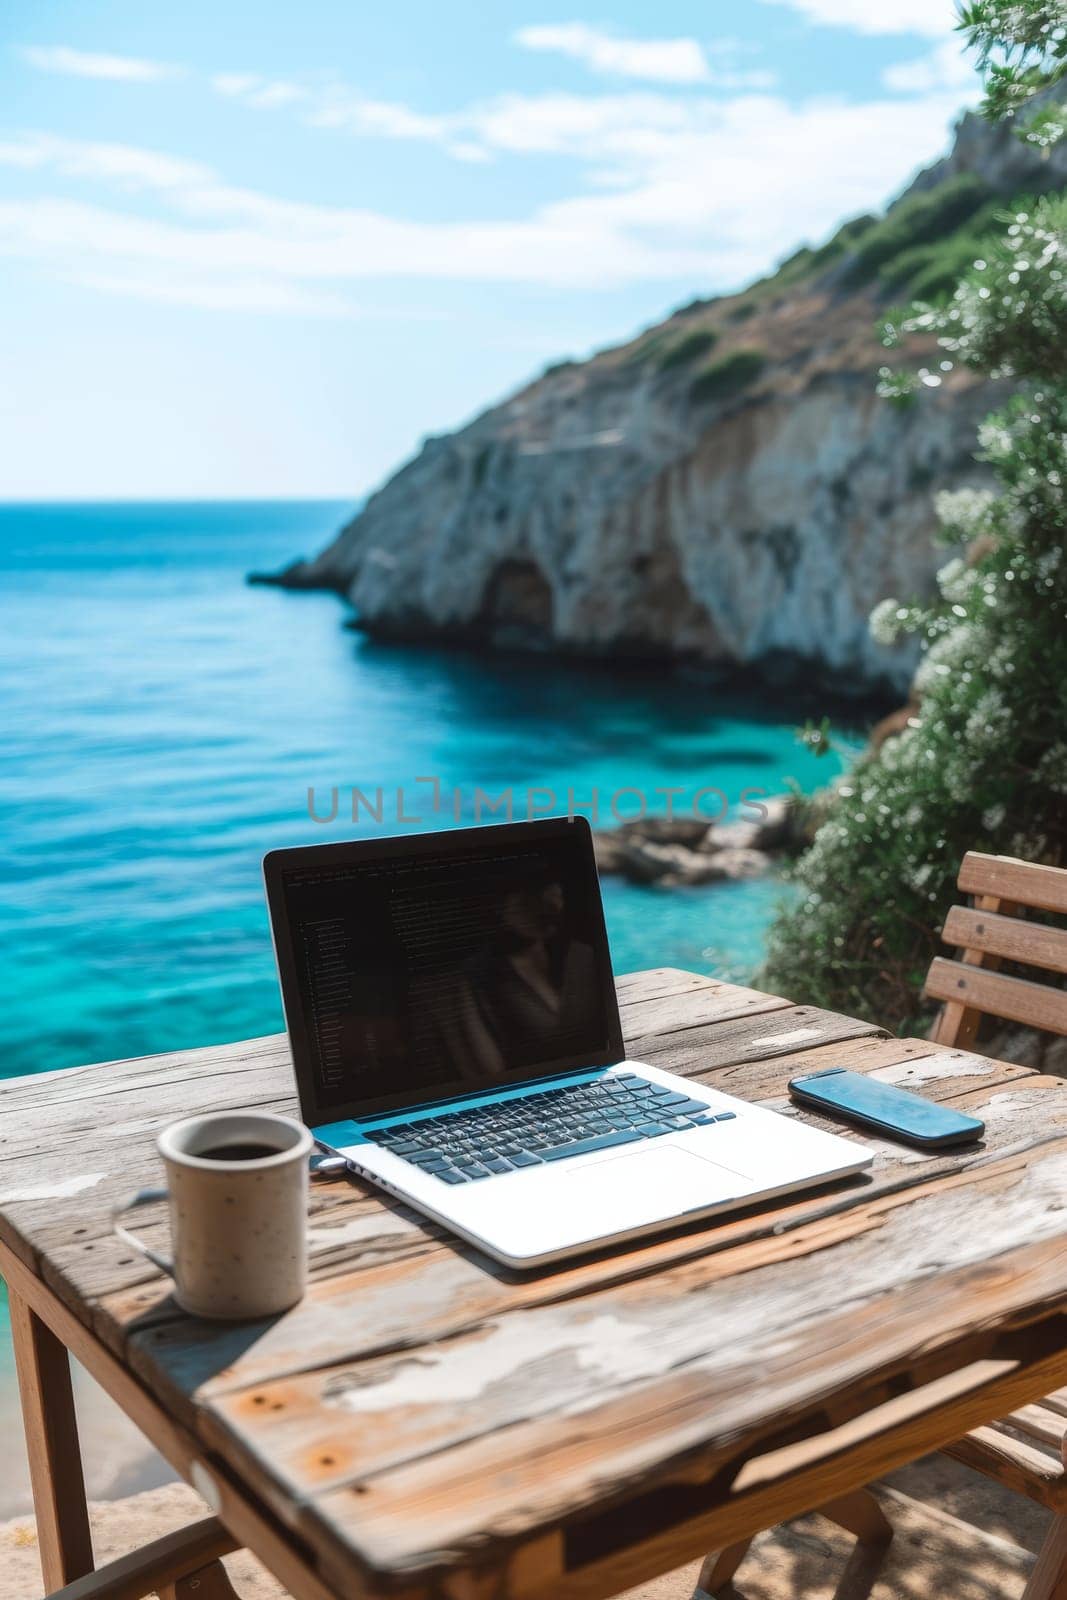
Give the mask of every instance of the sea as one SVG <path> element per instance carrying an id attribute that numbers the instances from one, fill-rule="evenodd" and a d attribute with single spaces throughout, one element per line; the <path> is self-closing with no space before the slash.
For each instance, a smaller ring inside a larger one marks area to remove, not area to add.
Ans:
<path id="1" fill-rule="evenodd" d="M 260 856 L 271 847 L 474 821 L 475 790 L 495 798 L 510 790 L 515 816 L 599 799 L 602 823 L 668 804 L 683 812 L 695 799 L 710 816 L 751 788 L 778 795 L 792 782 L 808 792 L 833 778 L 851 747 L 820 760 L 796 738 L 797 713 L 756 692 L 748 696 L 662 670 L 624 671 L 537 656 L 493 656 L 377 643 L 344 627 L 348 612 L 338 596 L 248 586 L 246 575 L 319 550 L 353 511 L 354 501 L 11 504 L 0 508 L 0 703 L 4 723 L 0 778 L 0 966 L 0 1077 L 262 1035 L 283 1025 L 260 879 Z M 617 972 L 667 963 L 743 979 L 758 967 L 768 922 L 787 887 L 774 878 L 694 889 L 661 889 L 604 881 L 610 947 Z M 352 824 L 352 790 L 383 812 L 379 823 L 362 803 Z"/>

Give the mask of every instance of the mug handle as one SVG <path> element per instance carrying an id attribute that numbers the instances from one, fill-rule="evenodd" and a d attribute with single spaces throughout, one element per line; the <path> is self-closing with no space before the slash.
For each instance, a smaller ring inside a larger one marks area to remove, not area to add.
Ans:
<path id="1" fill-rule="evenodd" d="M 172 1279 L 176 1276 L 173 1261 L 153 1249 L 137 1236 L 126 1229 L 119 1221 L 120 1217 L 136 1208 L 168 1199 L 168 1190 L 161 1188 L 142 1188 L 115 1206 L 112 1211 L 111 1218 L 115 1234 L 128 1246 L 144 1256 Z"/>

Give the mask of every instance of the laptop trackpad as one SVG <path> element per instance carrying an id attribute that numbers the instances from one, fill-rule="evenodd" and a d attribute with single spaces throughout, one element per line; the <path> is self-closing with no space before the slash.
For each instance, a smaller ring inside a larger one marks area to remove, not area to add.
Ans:
<path id="1" fill-rule="evenodd" d="M 752 1190 L 752 1181 L 676 1145 L 615 1157 L 573 1171 L 567 1175 L 567 1203 L 580 1206 L 583 1228 L 593 1221 L 610 1232 L 707 1208 Z"/>

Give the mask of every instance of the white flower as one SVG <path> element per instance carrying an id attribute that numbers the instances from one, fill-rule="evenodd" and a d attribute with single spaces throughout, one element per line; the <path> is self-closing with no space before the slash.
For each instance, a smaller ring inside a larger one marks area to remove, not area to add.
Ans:
<path id="1" fill-rule="evenodd" d="M 1006 817 L 1006 807 L 1002 804 L 998 804 L 986 809 L 982 814 L 982 822 L 984 827 L 992 833 L 1001 827 Z"/>
<path id="2" fill-rule="evenodd" d="M 913 687 L 915 694 L 921 697 L 928 694 L 941 677 L 949 676 L 950 670 L 948 666 L 939 664 L 929 656 L 922 658 L 916 669 L 913 679 Z"/>
<path id="3" fill-rule="evenodd" d="M 880 748 L 878 759 L 883 769 L 890 773 L 900 773 L 908 770 L 914 765 L 919 749 L 915 740 L 915 730 L 906 727 L 901 733 L 887 739 Z"/>
<path id="4" fill-rule="evenodd" d="M 1010 455 L 1013 447 L 1013 439 L 1010 430 L 992 420 L 987 420 L 978 425 L 978 442 L 984 454 L 992 460 L 1004 459 Z"/>
<path id="5" fill-rule="evenodd" d="M 1067 744 L 1060 742 L 1051 747 L 1040 760 L 1035 773 L 1040 781 L 1058 793 L 1067 793 Z"/>
<path id="6" fill-rule="evenodd" d="M 995 499 L 991 490 L 964 488 L 953 491 L 943 491 L 935 495 L 934 502 L 937 515 L 945 530 L 963 542 L 973 540 L 986 530 L 989 510 Z"/>
<path id="7" fill-rule="evenodd" d="M 869 630 L 875 642 L 884 646 L 889 646 L 895 643 L 899 635 L 902 619 L 899 614 L 902 609 L 895 598 L 887 598 L 874 607 L 870 615 L 869 622 Z"/>
<path id="8" fill-rule="evenodd" d="M 986 668 L 989 676 L 995 679 L 1006 679 L 1011 677 L 1016 669 L 1016 649 L 1013 641 L 1007 640 L 996 646 L 986 658 Z"/>
<path id="9" fill-rule="evenodd" d="M 965 743 L 977 754 L 988 753 L 1000 748 L 1010 732 L 1013 713 L 998 689 L 989 689 L 983 693 L 969 716 L 965 729 Z"/>
<path id="10" fill-rule="evenodd" d="M 927 693 L 938 680 L 961 672 L 973 663 L 981 648 L 981 631 L 971 623 L 965 621 L 940 636 L 930 647 L 919 663 L 913 684 L 919 694 Z"/>
<path id="11" fill-rule="evenodd" d="M 963 559 L 957 557 L 952 559 L 937 572 L 938 585 L 945 599 L 954 602 L 966 602 L 978 581 L 974 569 L 969 567 Z"/>

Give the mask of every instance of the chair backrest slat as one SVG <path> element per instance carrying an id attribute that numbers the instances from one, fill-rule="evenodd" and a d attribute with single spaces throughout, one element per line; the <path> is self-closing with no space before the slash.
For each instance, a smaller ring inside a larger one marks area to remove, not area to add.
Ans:
<path id="1" fill-rule="evenodd" d="M 1012 858 L 969 852 L 963 859 L 957 886 L 965 893 L 991 896 L 1031 908 L 1067 914 L 1067 870 L 1028 862 Z"/>
<path id="2" fill-rule="evenodd" d="M 952 907 L 941 934 L 944 943 L 958 948 L 978 951 L 1061 974 L 1067 974 L 1067 931 L 972 908 Z"/>
<path id="3" fill-rule="evenodd" d="M 972 896 L 972 906 L 952 908 L 941 931 L 944 942 L 962 951 L 961 960 L 933 959 L 923 993 L 944 1002 L 931 1035 L 935 1042 L 955 1048 L 973 1048 L 983 1014 L 1047 1031 L 1067 1036 L 1067 989 L 1051 978 L 1047 984 L 1005 975 L 998 971 L 1002 959 L 1062 976 L 1067 974 L 1067 931 L 1027 920 L 1026 911 L 1039 910 L 1067 915 L 1067 869 L 968 851 L 963 860 L 957 882 L 961 891 Z"/>
<path id="4" fill-rule="evenodd" d="M 1067 1036 L 1067 992 L 1027 980 L 1005 976 L 994 971 L 939 957 L 933 960 L 924 991 L 932 997 L 1026 1025 Z"/>

